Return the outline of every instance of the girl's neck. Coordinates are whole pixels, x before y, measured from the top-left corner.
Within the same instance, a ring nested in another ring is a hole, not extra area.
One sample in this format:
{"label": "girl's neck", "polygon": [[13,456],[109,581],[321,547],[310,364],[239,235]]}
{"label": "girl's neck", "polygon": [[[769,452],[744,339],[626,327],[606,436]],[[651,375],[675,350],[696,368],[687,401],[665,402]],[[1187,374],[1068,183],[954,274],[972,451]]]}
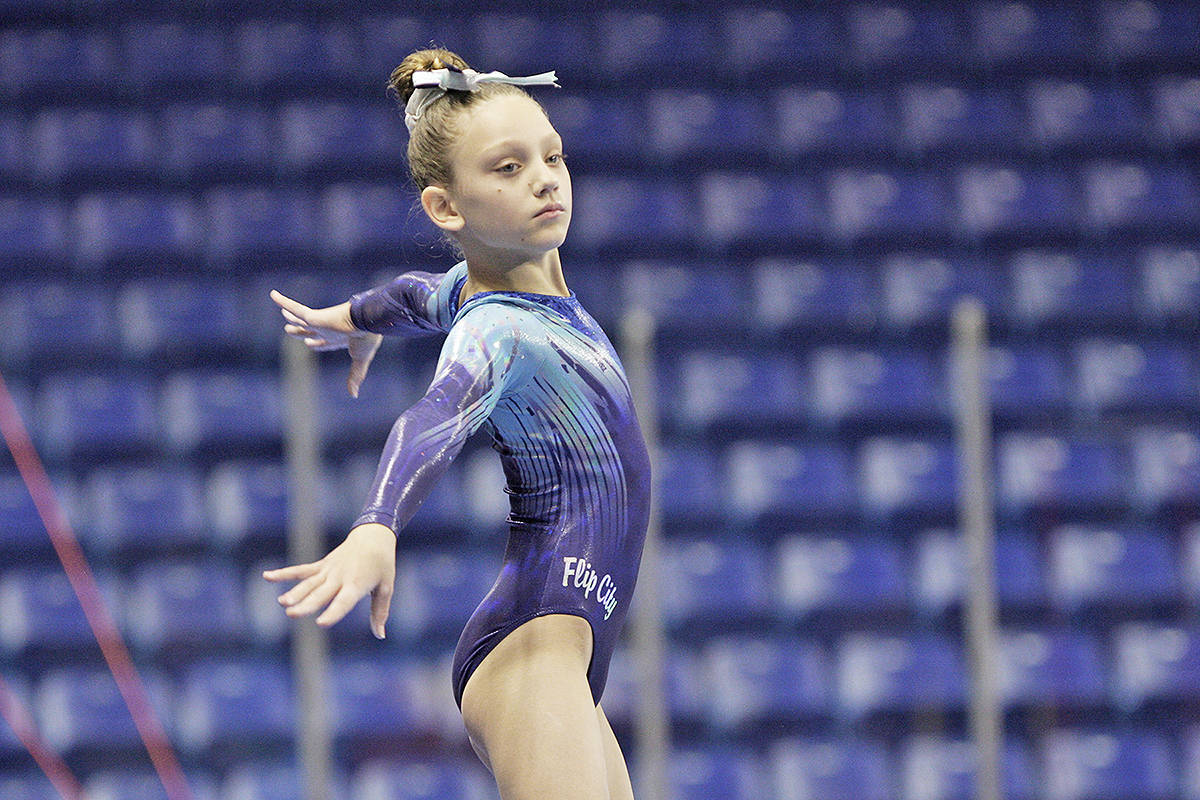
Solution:
{"label": "girl's neck", "polygon": [[488,257],[482,254],[467,253],[468,277],[463,289],[461,299],[465,300],[476,293],[491,291],[510,291],[561,296],[569,296],[570,292],[566,284],[557,247],[536,259],[515,262]]}

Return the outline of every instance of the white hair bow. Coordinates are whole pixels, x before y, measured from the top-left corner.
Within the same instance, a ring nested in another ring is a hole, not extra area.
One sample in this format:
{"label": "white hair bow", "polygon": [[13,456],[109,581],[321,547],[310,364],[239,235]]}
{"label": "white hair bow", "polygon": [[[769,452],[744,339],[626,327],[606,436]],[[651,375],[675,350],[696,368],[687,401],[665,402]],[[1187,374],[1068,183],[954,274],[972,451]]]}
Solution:
{"label": "white hair bow", "polygon": [[419,119],[429,105],[449,90],[462,91],[476,91],[481,83],[504,83],[521,86],[536,85],[551,85],[557,87],[555,71],[550,71],[531,76],[519,77],[511,77],[497,71],[479,73],[471,69],[460,70],[447,68],[428,71],[414,71],[412,78],[415,89],[407,102],[405,110],[405,121],[407,129],[411,132]]}

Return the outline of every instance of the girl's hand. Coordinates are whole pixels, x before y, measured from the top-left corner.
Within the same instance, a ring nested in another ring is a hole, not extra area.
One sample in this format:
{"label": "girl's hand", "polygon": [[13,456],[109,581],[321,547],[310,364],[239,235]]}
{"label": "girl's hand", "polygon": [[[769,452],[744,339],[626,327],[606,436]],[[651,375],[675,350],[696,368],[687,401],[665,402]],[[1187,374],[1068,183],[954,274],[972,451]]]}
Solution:
{"label": "girl's hand", "polygon": [[343,542],[318,562],[292,566],[264,572],[262,577],[271,582],[300,581],[278,599],[289,617],[298,618],[324,609],[315,622],[322,627],[330,626],[341,620],[367,593],[372,594],[370,624],[373,635],[383,640],[394,587],[396,536],[388,527],[374,522],[354,527]]}
{"label": "girl's hand", "polygon": [[382,340],[382,336],[355,328],[350,317],[350,301],[338,305],[320,309],[310,308],[272,289],[270,297],[278,305],[287,323],[284,328],[286,333],[301,339],[311,350],[322,351],[347,348],[351,358],[351,366],[347,385],[350,395],[356,398],[369,366]]}

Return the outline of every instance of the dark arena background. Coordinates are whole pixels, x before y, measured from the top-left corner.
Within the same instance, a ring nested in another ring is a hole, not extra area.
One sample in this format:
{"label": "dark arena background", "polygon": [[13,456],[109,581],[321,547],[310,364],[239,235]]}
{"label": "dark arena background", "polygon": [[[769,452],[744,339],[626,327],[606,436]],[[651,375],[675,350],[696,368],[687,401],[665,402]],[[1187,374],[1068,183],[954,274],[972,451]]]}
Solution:
{"label": "dark arena background", "polygon": [[[271,287],[312,305],[330,305],[407,269],[445,270],[455,258],[424,220],[407,179],[403,115],[384,89],[389,72],[415,47],[445,44],[478,68],[520,75],[554,69],[563,88],[534,90],[564,138],[576,204],[563,258],[568,284],[627,353],[630,311],[649,312],[655,335],[637,358],[648,419],[657,420],[658,557],[641,576],[649,661],[631,636],[615,657],[604,702],[646,800],[1200,799],[1200,4],[1186,2],[716,3],[311,2],[0,0],[0,408],[8,446],[0,462],[0,798],[486,800],[496,791],[469,749],[450,692],[448,653],[499,564],[507,503],[486,438],[474,439],[400,540],[397,589],[385,642],[370,637],[364,603],[323,642],[325,755],[297,746],[305,709],[293,641],[306,627],[287,621],[260,571],[288,562],[291,388]],[[424,391],[439,341],[385,342],[356,402],[345,396],[345,353],[317,357],[314,421],[321,459],[310,479],[322,549],[340,540],[359,510],[391,421]],[[951,331],[967,295],[984,309],[982,451],[970,484],[964,405],[971,393]],[[660,736],[651,740],[655,680],[661,677]],[[962,533],[970,516],[984,536],[971,551]],[[318,787],[308,757],[328,767]]]}

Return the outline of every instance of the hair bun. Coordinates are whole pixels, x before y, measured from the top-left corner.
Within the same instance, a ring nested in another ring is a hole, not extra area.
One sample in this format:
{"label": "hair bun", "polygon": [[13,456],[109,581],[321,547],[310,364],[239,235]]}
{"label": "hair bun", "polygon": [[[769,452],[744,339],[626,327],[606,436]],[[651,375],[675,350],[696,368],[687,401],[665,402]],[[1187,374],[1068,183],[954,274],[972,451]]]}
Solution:
{"label": "hair bun", "polygon": [[401,105],[405,105],[415,90],[412,80],[413,74],[418,71],[428,71],[450,67],[462,70],[469,68],[465,60],[453,52],[446,49],[437,48],[419,50],[410,54],[391,72],[387,87],[398,96]]}

